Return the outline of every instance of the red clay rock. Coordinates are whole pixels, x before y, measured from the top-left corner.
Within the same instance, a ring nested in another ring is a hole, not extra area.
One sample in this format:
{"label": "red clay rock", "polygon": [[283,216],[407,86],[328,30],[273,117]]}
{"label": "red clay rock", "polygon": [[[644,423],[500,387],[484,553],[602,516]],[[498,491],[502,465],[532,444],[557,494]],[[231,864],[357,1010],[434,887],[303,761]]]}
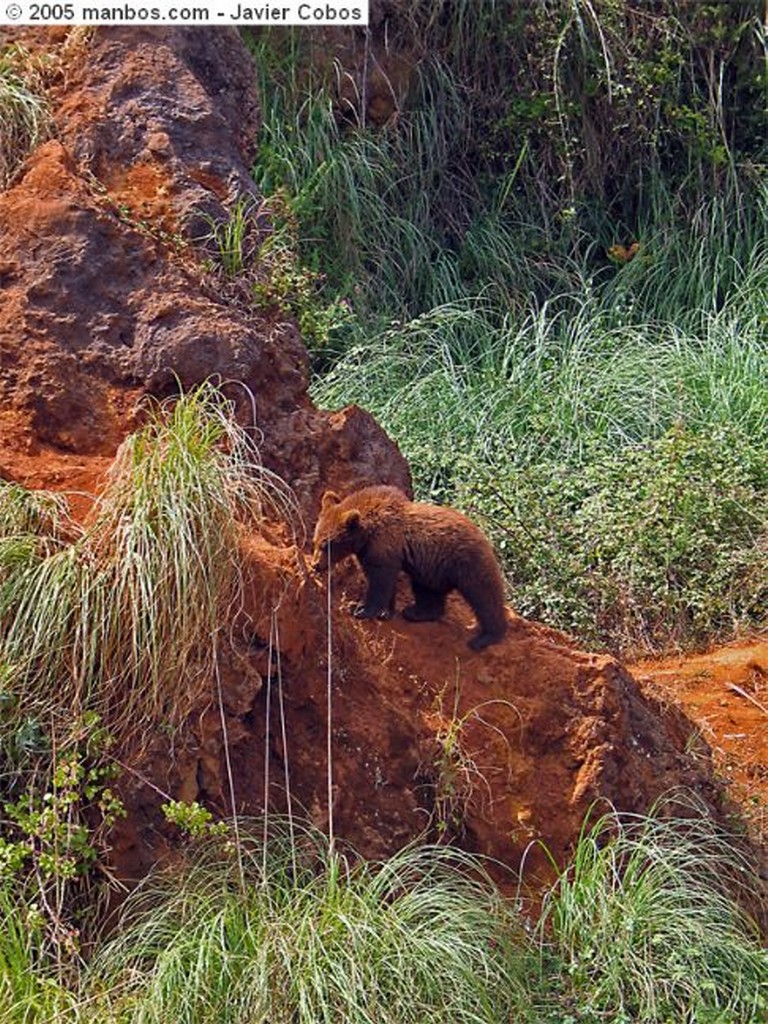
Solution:
{"label": "red clay rock", "polygon": [[[458,597],[450,598],[444,622],[358,621],[348,611],[364,595],[365,583],[360,571],[348,562],[332,574],[332,780],[334,829],[367,857],[383,857],[422,835],[456,842],[517,869],[525,857],[529,867],[545,875],[552,869],[534,840],[542,840],[560,863],[568,856],[592,802],[643,813],[658,796],[681,787],[694,790],[716,810],[721,798],[703,748],[696,760],[685,752],[692,726],[682,713],[643,697],[631,675],[611,657],[579,652],[564,635],[511,614],[505,641],[477,655],[465,646],[473,625],[472,613]],[[244,542],[246,573],[245,605],[250,639],[234,656],[250,664],[251,682],[227,668],[224,722],[214,700],[194,714],[169,760],[166,740],[154,745],[140,771],[169,793],[203,801],[225,816],[232,811],[224,738],[226,732],[237,813],[259,816],[264,812],[265,774],[264,745],[268,741],[269,809],[274,814],[288,811],[287,784],[293,812],[327,830],[327,625],[325,580],[301,574],[293,551],[253,538]],[[152,804],[160,826],[158,795],[134,777],[123,792],[133,812],[119,828],[119,847],[131,850],[129,861],[116,853],[121,871],[143,873],[164,850],[165,838],[136,835],[136,822],[146,822]],[[270,632],[275,646],[269,662]]]}
{"label": "red clay rock", "polygon": [[[232,388],[244,421],[259,430],[265,463],[291,481],[306,512],[311,515],[336,462],[353,453],[358,483],[391,482],[410,489],[409,469],[394,445],[366,413],[353,409],[336,415],[317,411],[308,398],[308,358],[292,320],[230,297],[219,278],[203,270],[198,250],[178,242],[178,234],[199,235],[207,217],[220,218],[241,197],[259,199],[248,171],[259,121],[253,62],[235,30],[98,29],[91,40],[60,32],[28,29],[17,33],[24,43],[58,53],[60,70],[52,85],[57,138],[30,155],[19,181],[0,197],[0,231],[4,249],[0,265],[0,396],[7,410],[5,448],[47,458],[63,454],[112,454],[133,421],[115,395],[168,395],[213,376],[246,386]],[[29,465],[7,456],[7,473],[23,481]]]}

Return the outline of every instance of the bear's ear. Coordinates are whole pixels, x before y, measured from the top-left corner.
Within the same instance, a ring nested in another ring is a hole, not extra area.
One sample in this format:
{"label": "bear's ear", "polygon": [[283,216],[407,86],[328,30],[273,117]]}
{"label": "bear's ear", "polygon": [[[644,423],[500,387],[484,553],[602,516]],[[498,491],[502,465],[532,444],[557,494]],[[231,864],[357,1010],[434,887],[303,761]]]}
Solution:
{"label": "bear's ear", "polygon": [[361,518],[359,510],[353,508],[344,514],[342,520],[344,528],[350,531],[356,531],[360,526],[360,520]]}
{"label": "bear's ear", "polygon": [[339,495],[335,491],[327,490],[323,495],[321,502],[321,507],[324,508],[332,504],[336,504],[340,503],[341,499]]}

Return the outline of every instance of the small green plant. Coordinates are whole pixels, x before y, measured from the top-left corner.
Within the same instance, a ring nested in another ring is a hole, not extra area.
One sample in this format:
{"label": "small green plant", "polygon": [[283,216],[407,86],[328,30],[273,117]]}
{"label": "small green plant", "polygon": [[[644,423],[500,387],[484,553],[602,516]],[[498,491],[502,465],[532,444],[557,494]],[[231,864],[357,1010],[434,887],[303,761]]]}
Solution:
{"label": "small green plant", "polygon": [[0,884],[0,1019],[6,1024],[74,1024],[81,1020],[86,1024],[87,1015],[80,1016],[78,1009],[77,978],[73,979],[71,970],[65,975],[51,962],[46,934],[45,917],[38,904],[24,897],[7,885]]}
{"label": "small green plant", "polygon": [[301,262],[298,235],[298,219],[284,190],[279,190],[263,204],[273,220],[274,230],[261,244],[258,251],[256,280],[253,286],[253,294],[258,306],[275,307],[297,319],[303,339],[312,350],[321,352],[328,347],[331,336],[353,322],[354,316],[349,302],[340,296],[324,297],[325,276]]}
{"label": "small green plant", "polygon": [[206,217],[211,232],[205,240],[213,241],[219,263],[227,277],[234,278],[242,274],[248,267],[255,249],[254,235],[260,234],[258,219],[261,211],[253,199],[244,196],[235,203],[226,219],[217,219],[210,216]]}
{"label": "small green plant", "polygon": [[[216,251],[218,264],[235,286],[246,284],[254,302],[259,308],[274,309],[296,318],[303,338],[309,346],[320,351],[328,345],[329,338],[353,320],[353,313],[347,300],[337,296],[328,299],[323,295],[325,276],[301,262],[296,234],[297,221],[284,192],[280,190],[257,206],[251,198],[239,199],[225,221],[206,217],[211,233],[202,241],[212,241]],[[266,223],[271,225],[268,233]]]}
{"label": "small green plant", "polygon": [[2,834],[0,838],[0,892],[13,890],[37,908],[36,941],[41,954],[49,954],[62,970],[79,954],[79,931],[75,923],[77,900],[88,887],[89,877],[111,827],[125,813],[123,804],[110,785],[118,773],[106,756],[112,740],[95,715],[86,714],[71,733],[78,738],[67,749],[41,752],[34,761],[27,759],[22,763],[16,780],[3,778],[2,792],[17,792],[13,798],[4,802],[0,811]]}
{"label": "small green plant", "polygon": [[482,803],[486,795],[490,798],[490,786],[482,768],[468,748],[467,727],[473,723],[498,734],[504,744],[509,744],[506,735],[496,726],[488,722],[482,715],[484,709],[493,705],[502,705],[517,713],[513,705],[505,700],[486,700],[459,715],[460,687],[457,679],[454,687],[452,708],[445,710],[445,688],[436,697],[430,718],[435,730],[436,757],[428,773],[434,776],[434,801],[433,824],[439,841],[448,841],[462,834],[467,811],[472,803]]}
{"label": "small green plant", "polygon": [[324,304],[321,296],[322,275],[301,266],[295,251],[282,235],[277,232],[264,242],[259,251],[259,278],[253,286],[254,298],[259,306],[279,308],[282,312],[296,317],[302,337],[315,351],[320,352],[327,347],[332,334],[351,322],[353,314],[346,300],[338,298]]}
{"label": "small green plant", "polygon": [[230,832],[230,826],[225,822],[214,823],[212,813],[196,801],[190,803],[172,800],[160,806],[167,821],[177,826],[183,834],[192,839],[199,839],[205,836],[227,836]]}

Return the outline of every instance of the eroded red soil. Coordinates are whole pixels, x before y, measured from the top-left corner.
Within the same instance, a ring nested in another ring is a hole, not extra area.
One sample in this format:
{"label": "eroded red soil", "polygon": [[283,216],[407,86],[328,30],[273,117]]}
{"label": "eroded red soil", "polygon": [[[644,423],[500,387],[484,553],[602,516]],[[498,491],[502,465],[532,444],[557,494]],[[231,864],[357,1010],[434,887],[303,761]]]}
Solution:
{"label": "eroded red soil", "polygon": [[631,667],[643,690],[662,700],[669,700],[682,707],[695,725],[689,741],[690,749],[695,753],[699,734],[711,748],[717,770],[763,842],[768,841],[768,639],[757,638],[751,641],[738,643],[693,656],[641,661]]}

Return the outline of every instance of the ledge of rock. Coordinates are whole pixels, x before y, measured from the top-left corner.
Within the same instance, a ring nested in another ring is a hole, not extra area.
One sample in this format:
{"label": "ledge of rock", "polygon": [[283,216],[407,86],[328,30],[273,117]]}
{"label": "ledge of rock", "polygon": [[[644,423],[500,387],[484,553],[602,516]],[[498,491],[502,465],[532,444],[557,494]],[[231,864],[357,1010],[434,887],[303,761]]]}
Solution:
{"label": "ledge of rock", "polygon": [[308,359],[293,320],[228,295],[217,277],[204,269],[205,252],[187,241],[243,198],[258,199],[248,172],[259,122],[253,62],[235,29],[104,29],[84,37],[53,30],[18,30],[22,42],[57,53],[59,71],[51,86],[56,137],[30,155],[15,184],[0,196],[0,231],[5,242],[0,264],[0,394],[6,411],[0,426],[4,447],[25,457],[5,459],[5,473],[22,481],[45,479],[28,464],[35,455],[61,463],[60,455],[110,455],[133,424],[131,409],[141,395],[163,397],[213,376],[242,385],[232,389],[244,420],[260,433],[264,463],[292,482],[304,510],[311,515],[342,451],[353,452],[358,483],[391,482],[410,490],[409,469],[397,449],[369,416],[358,409],[330,415],[315,408],[308,397]]}

